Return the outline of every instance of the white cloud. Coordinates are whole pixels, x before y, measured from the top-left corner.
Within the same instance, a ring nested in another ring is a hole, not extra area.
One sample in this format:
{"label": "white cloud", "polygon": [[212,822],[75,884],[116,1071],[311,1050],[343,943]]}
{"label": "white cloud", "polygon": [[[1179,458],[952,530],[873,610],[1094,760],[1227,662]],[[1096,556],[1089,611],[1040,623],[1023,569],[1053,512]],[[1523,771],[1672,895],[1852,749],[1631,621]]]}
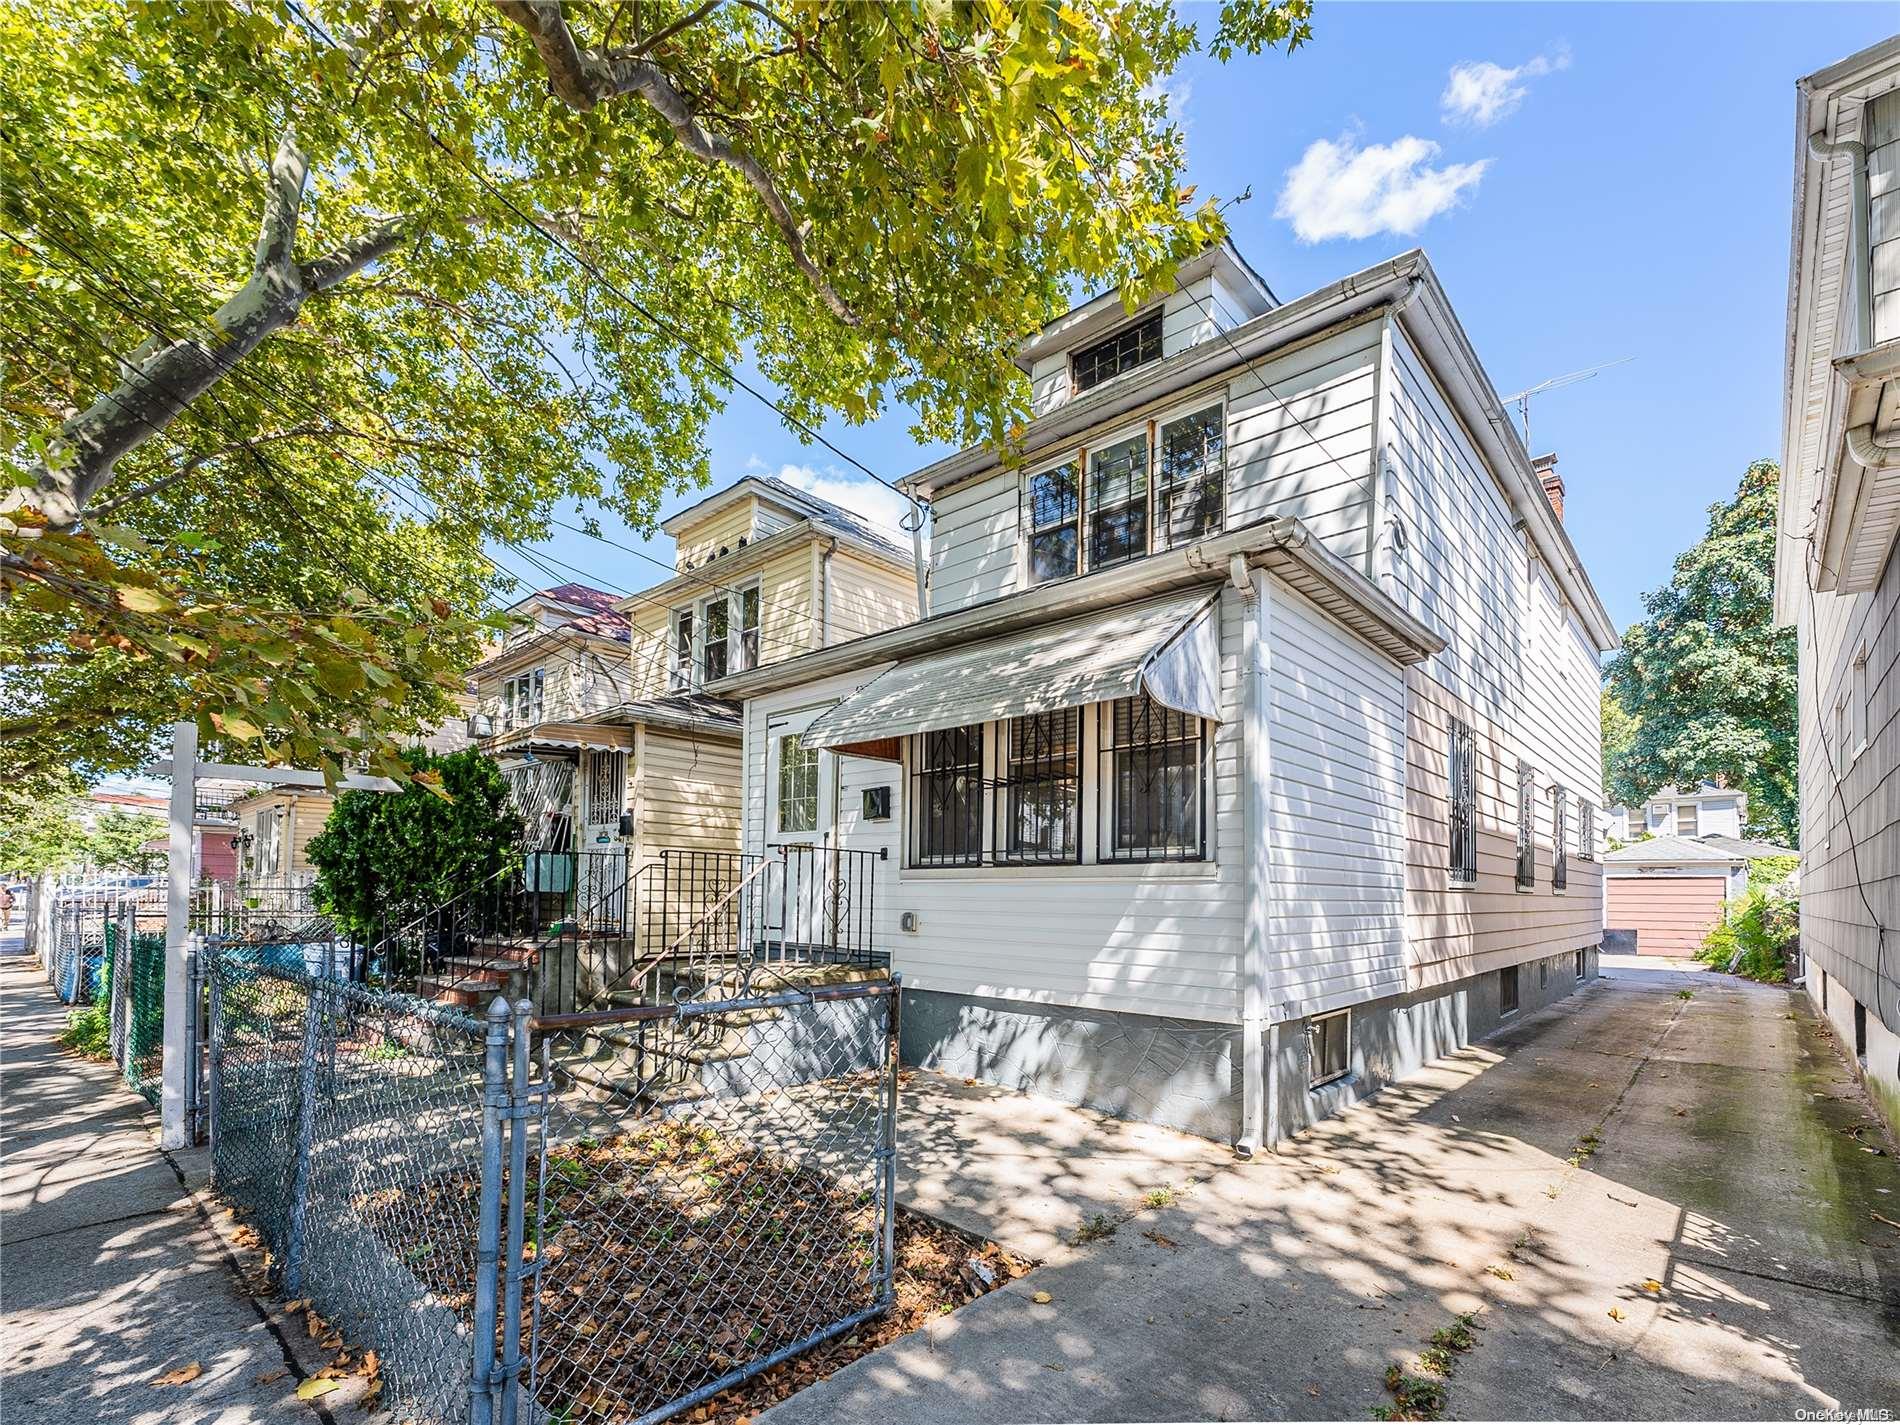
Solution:
{"label": "white cloud", "polygon": [[1160,99],[1165,101],[1167,120],[1185,129],[1187,125],[1186,108],[1192,97],[1193,87],[1191,79],[1180,77],[1171,77],[1167,79],[1152,81],[1141,89],[1140,96],[1144,99]]}
{"label": "white cloud", "polygon": [[787,463],[769,471],[764,462],[755,457],[748,464],[748,471],[769,474],[808,493],[849,510],[905,549],[910,548],[910,535],[900,522],[910,509],[910,501],[889,487],[866,477],[850,475],[828,468],[822,472],[811,467]]}
{"label": "white cloud", "polygon": [[1276,216],[1289,220],[1298,238],[1310,244],[1338,237],[1361,239],[1383,233],[1411,236],[1437,215],[1457,206],[1466,192],[1475,188],[1492,160],[1433,167],[1427,162],[1440,152],[1436,142],[1408,135],[1389,144],[1360,147],[1356,136],[1347,133],[1337,140],[1314,141],[1287,175],[1277,203]]}
{"label": "white cloud", "polygon": [[1527,95],[1528,85],[1524,82],[1569,67],[1569,51],[1560,48],[1547,55],[1539,55],[1521,65],[1508,68],[1489,61],[1465,61],[1453,66],[1440,101],[1442,114],[1447,122],[1465,122],[1484,128],[1513,112]]}

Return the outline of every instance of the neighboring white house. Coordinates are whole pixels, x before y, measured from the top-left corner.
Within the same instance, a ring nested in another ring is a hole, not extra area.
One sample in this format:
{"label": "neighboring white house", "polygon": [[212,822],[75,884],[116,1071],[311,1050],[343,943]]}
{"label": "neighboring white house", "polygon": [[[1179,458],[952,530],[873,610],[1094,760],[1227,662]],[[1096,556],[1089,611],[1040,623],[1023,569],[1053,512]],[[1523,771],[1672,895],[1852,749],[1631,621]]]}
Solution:
{"label": "neighboring white house", "polygon": [[1672,785],[1665,786],[1637,809],[1618,805],[1609,809],[1607,833],[1614,841],[1627,842],[1646,836],[1673,836],[1691,838],[1706,836],[1742,837],[1746,816],[1746,797],[1742,792],[1706,781],[1687,791]]}
{"label": "neighboring white house", "polygon": [[1176,290],[1129,313],[1112,291],[1050,324],[1020,352],[1036,401],[1019,463],[975,447],[928,466],[904,482],[933,511],[927,618],[708,684],[744,704],[746,847],[812,844],[886,857],[875,892],[876,935],[905,981],[903,1051],[907,1061],[1235,1140],[1244,1152],[1277,1139],[1518,1014],[1561,999],[1592,974],[1601,931],[1599,657],[1615,636],[1552,503],[1561,487],[1547,461],[1534,469],[1424,255],[1413,251],[1283,305],[1227,244],[1182,265]]}
{"label": "neighboring white house", "polygon": [[1900,623],[1893,617],[1900,581],[1891,553],[1900,522],[1900,35],[1800,80],[1797,90],[1782,468],[1775,588],[1776,618],[1797,628],[1800,666],[1801,931],[1809,993],[1854,1053],[1891,1123],[1900,1124],[1900,790],[1892,771],[1900,757],[1894,665],[1900,654]]}

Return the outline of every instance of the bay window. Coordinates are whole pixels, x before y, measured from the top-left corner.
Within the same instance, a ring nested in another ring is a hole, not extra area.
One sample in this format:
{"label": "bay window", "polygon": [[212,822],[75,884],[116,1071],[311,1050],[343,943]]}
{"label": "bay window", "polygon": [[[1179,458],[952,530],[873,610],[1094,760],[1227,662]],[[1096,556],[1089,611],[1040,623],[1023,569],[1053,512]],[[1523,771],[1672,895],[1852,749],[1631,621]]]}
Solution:
{"label": "bay window", "polygon": [[1148,553],[1149,442],[1145,430],[1089,452],[1088,510],[1088,561],[1091,569],[1101,569]]}

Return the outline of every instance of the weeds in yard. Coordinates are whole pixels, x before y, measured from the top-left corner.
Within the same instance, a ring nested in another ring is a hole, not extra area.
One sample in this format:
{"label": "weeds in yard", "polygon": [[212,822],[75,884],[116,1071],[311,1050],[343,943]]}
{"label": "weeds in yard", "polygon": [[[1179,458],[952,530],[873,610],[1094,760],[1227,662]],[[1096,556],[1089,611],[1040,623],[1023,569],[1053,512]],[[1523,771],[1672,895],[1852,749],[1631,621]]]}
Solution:
{"label": "weeds in yard", "polygon": [[1161,1209],[1172,1205],[1176,1199],[1176,1193],[1172,1187],[1164,1185],[1150,1190],[1143,1195],[1144,1206],[1150,1209]]}
{"label": "weeds in yard", "polygon": [[112,1059],[109,1004],[101,1002],[69,1011],[67,1024],[58,1041],[61,1046],[89,1059],[104,1061]]}
{"label": "weeds in yard", "polygon": [[1373,1419],[1399,1421],[1429,1421],[1442,1419],[1449,1397],[1447,1382],[1455,1370],[1458,1356],[1472,1349],[1478,1342],[1476,1313],[1463,1313],[1433,1333],[1428,1346],[1419,1355],[1414,1372],[1395,1364],[1388,1368],[1384,1380],[1393,1403],[1373,1407]]}
{"label": "weeds in yard", "polygon": [[1119,1225],[1118,1221],[1103,1213],[1095,1213],[1086,1218],[1073,1234],[1072,1241],[1074,1245],[1081,1246],[1113,1237]]}
{"label": "weeds in yard", "polygon": [[1600,1148],[1601,1140],[1596,1131],[1592,1130],[1585,1133],[1579,1140],[1576,1148],[1567,1160],[1572,1167],[1583,1167]]}
{"label": "weeds in yard", "polygon": [[1694,992],[1689,988],[1679,989],[1676,993],[1676,998],[1686,1001],[1694,999]]}

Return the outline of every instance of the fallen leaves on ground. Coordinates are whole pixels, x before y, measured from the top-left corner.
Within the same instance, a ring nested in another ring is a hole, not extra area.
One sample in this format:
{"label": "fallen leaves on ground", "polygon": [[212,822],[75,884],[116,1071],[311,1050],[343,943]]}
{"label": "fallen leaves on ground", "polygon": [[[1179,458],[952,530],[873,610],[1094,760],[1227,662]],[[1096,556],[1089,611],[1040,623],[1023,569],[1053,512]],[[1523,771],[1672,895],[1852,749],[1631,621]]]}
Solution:
{"label": "fallen leaves on ground", "polygon": [[253,1379],[253,1384],[262,1386],[272,1384],[286,1377],[290,1373],[284,1368],[279,1368],[256,1375]]}
{"label": "fallen leaves on ground", "polygon": [[1175,1251],[1179,1246],[1178,1242],[1155,1229],[1147,1229],[1141,1235],[1146,1239],[1159,1246]]}
{"label": "fallen leaves on ground", "polygon": [[202,1364],[197,1361],[193,1361],[184,1366],[161,1374],[152,1381],[153,1386],[172,1386],[186,1384],[198,1378],[202,1373]]}
{"label": "fallen leaves on ground", "polygon": [[319,1398],[339,1388],[341,1383],[337,1378],[318,1375],[307,1379],[300,1384],[296,1392],[297,1399],[306,1401]]}
{"label": "fallen leaves on ground", "polygon": [[1642,1284],[1642,1289],[1646,1292],[1659,1295],[1663,1289],[1663,1285],[1661,1281],[1654,1279],[1646,1279]]}
{"label": "fallen leaves on ground", "polygon": [[1619,1306],[1613,1306],[1608,1310],[1607,1315],[1614,1320],[1620,1322],[1627,1318],[1627,1313]]}
{"label": "fallen leaves on ground", "polygon": [[1032,1293],[1032,1300],[1035,1304],[1042,1305],[1046,1305],[1051,1303],[1053,1299],[1051,1294],[1047,1291],[1040,1290]]}
{"label": "fallen leaves on ground", "polygon": [[1501,1280],[1506,1281],[1514,1280],[1514,1273],[1509,1269],[1499,1265],[1489,1265],[1485,1269],[1488,1273]]}

